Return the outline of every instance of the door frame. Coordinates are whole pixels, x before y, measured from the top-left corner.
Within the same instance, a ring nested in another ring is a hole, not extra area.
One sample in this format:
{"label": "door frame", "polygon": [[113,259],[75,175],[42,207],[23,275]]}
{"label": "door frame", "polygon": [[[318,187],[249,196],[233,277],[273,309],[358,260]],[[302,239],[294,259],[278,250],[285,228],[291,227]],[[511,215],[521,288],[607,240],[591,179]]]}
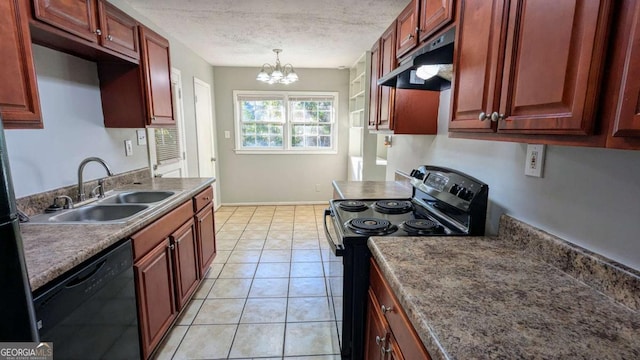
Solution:
{"label": "door frame", "polygon": [[213,92],[212,86],[208,83],[194,76],[193,78],[194,94],[194,110],[196,130],[197,155],[198,161],[198,175],[202,177],[201,170],[201,150],[199,141],[199,136],[197,112],[196,106],[197,108],[196,86],[199,85],[208,89],[209,97],[209,117],[211,121],[210,131],[208,137],[211,144],[212,160],[213,171],[217,181],[213,185],[214,194],[213,199],[214,205],[214,209],[218,209],[220,207],[219,192],[219,185],[217,176],[217,151],[215,139],[215,130],[216,122],[214,116],[214,103],[212,98]]}

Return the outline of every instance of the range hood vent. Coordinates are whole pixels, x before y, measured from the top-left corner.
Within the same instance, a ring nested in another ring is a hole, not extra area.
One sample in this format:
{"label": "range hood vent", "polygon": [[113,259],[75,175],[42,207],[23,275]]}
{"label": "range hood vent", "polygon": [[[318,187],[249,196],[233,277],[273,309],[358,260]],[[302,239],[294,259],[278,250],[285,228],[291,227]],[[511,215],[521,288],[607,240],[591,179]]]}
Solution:
{"label": "range hood vent", "polygon": [[[439,91],[449,89],[451,86],[453,55],[455,32],[455,28],[452,28],[446,32],[417,50],[406,60],[395,69],[378,80],[378,85],[407,89],[434,90]],[[441,65],[437,75],[425,80],[417,76],[417,69],[424,65]]]}

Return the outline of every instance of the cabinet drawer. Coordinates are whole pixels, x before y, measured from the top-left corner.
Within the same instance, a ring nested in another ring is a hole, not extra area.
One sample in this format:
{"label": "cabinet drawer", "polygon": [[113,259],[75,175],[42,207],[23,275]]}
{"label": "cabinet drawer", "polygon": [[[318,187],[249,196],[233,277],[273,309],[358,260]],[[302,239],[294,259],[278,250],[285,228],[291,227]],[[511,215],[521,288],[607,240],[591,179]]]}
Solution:
{"label": "cabinet drawer", "polygon": [[401,350],[404,357],[408,359],[430,359],[429,355],[423,345],[421,340],[415,331],[406,314],[400,305],[392,290],[382,275],[380,270],[375,261],[371,258],[370,285],[372,290],[380,305],[381,310],[388,322],[391,330]]}
{"label": "cabinet drawer", "polygon": [[137,260],[144,256],[160,242],[167,238],[172,232],[194,215],[191,200],[186,202],[146,227],[132,236],[133,244],[134,259]]}
{"label": "cabinet drawer", "polygon": [[210,185],[209,187],[202,191],[193,198],[194,207],[194,211],[197,212],[201,210],[203,208],[209,203],[213,200],[213,189]]}

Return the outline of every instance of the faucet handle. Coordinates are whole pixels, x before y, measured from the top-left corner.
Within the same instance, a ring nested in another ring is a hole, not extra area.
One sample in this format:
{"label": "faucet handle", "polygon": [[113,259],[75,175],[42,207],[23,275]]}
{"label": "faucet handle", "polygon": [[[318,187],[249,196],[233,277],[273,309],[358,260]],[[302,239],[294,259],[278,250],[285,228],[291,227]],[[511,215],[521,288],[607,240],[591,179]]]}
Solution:
{"label": "faucet handle", "polygon": [[69,196],[65,195],[59,195],[54,198],[52,207],[53,207],[57,206],[57,202],[59,199],[63,199],[65,200],[65,204],[63,206],[64,209],[72,209],[74,206],[73,201]]}
{"label": "faucet handle", "polygon": [[105,197],[104,184],[105,179],[103,178],[102,178],[98,180],[98,185],[94,188],[91,190],[90,195],[92,197],[103,198]]}

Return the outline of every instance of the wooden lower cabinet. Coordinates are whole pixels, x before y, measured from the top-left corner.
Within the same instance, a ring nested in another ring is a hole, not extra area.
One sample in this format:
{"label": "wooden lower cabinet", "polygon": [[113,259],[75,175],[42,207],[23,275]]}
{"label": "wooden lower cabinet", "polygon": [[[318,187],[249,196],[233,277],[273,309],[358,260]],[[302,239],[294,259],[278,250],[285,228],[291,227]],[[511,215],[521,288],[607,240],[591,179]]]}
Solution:
{"label": "wooden lower cabinet", "polygon": [[216,255],[215,233],[213,203],[209,203],[206,207],[196,214],[198,240],[199,252],[199,261],[200,265],[199,274],[203,278]]}
{"label": "wooden lower cabinet", "polygon": [[172,265],[172,253],[168,238],[161,242],[145,256],[134,264],[134,270],[138,303],[139,322],[142,352],[145,359],[149,357],[154,348],[158,345],[165,333],[169,329],[177,314],[174,298],[174,281]]}
{"label": "wooden lower cabinet", "polygon": [[191,199],[178,206],[162,217],[131,236],[134,250],[134,266],[138,307],[141,344],[144,359],[150,358],[158,345],[169,330],[178,315],[185,307],[199,286],[216,254],[215,235],[214,230],[213,191],[210,186]]}
{"label": "wooden lower cabinet", "polygon": [[[382,275],[379,268],[373,259],[371,259],[369,299],[367,313],[367,337],[365,341],[365,351],[370,352],[377,351],[378,355],[365,357],[369,359],[431,359],[422,342],[389,285]],[[380,329],[386,329],[382,334]]]}
{"label": "wooden lower cabinet", "polygon": [[195,224],[192,218],[170,236],[173,253],[172,251],[174,265],[173,267],[175,279],[177,308],[182,309],[187,303],[192,295],[196,290],[199,284],[200,273],[198,259],[198,244],[196,236]]}

